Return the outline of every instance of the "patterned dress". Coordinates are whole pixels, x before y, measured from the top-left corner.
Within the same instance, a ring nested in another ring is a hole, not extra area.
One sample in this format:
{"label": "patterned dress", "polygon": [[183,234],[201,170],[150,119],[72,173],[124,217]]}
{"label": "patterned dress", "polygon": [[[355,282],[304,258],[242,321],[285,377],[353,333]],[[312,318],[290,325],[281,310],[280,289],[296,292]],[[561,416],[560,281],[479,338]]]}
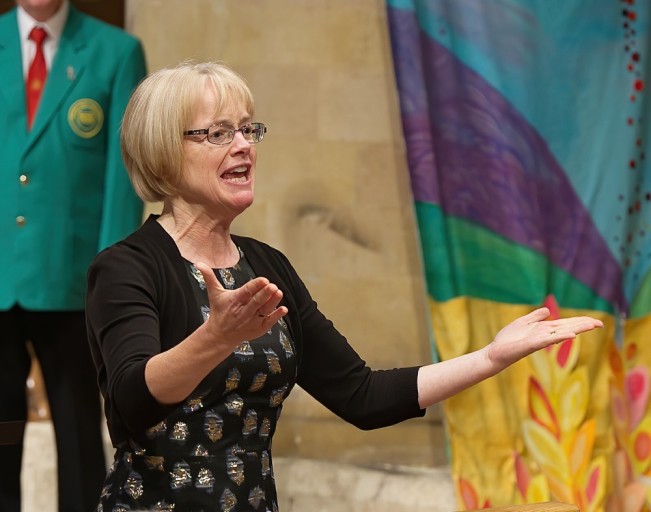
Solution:
{"label": "patterned dress", "polygon": [[[203,512],[278,511],[270,447],[284,400],[296,381],[296,360],[295,347],[285,323],[282,319],[260,338],[241,343],[233,353],[207,376],[187,400],[177,408],[163,421],[118,447],[114,462],[108,473],[97,512],[148,511]],[[238,288],[256,276],[240,249],[240,261],[234,267],[216,270],[216,275],[226,289]],[[208,300],[202,275],[191,262],[187,262],[188,276],[194,284],[197,305],[201,310],[205,321],[209,315]]]}

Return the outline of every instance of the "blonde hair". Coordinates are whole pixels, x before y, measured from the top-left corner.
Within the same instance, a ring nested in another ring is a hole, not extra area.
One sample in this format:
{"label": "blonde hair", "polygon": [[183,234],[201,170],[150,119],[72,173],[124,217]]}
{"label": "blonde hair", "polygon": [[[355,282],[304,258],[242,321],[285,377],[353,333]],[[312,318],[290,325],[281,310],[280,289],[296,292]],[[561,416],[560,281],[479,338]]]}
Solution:
{"label": "blonde hair", "polygon": [[187,125],[195,118],[206,84],[213,86],[217,99],[217,116],[232,104],[242,105],[252,117],[254,110],[254,101],[251,91],[243,78],[225,64],[217,62],[206,62],[196,63],[185,61],[173,68],[166,68],[153,72],[144,79],[135,90],[126,108],[121,127],[121,148],[124,161],[134,189],[143,201],[160,201],[175,194],[183,169],[183,131],[193,127]]}

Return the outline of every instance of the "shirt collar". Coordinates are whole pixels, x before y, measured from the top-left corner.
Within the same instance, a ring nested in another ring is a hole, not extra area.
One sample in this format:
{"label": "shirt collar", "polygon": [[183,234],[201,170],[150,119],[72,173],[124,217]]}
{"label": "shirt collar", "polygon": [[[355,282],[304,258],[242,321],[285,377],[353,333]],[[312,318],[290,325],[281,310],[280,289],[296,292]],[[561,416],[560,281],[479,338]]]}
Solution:
{"label": "shirt collar", "polygon": [[51,18],[44,22],[39,22],[29,15],[21,6],[17,6],[17,18],[21,41],[27,41],[32,29],[37,25],[46,29],[49,37],[53,40],[57,41],[61,38],[68,15],[69,11],[69,0],[64,0],[60,8]]}

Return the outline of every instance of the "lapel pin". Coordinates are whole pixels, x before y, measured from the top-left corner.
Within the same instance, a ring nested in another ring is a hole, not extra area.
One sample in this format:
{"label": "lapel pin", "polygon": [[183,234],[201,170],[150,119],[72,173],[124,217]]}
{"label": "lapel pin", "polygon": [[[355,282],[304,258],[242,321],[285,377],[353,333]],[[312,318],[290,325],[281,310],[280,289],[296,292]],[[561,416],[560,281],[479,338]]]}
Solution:
{"label": "lapel pin", "polygon": [[73,81],[75,78],[75,71],[73,67],[72,66],[68,66],[67,69],[67,74],[68,80]]}

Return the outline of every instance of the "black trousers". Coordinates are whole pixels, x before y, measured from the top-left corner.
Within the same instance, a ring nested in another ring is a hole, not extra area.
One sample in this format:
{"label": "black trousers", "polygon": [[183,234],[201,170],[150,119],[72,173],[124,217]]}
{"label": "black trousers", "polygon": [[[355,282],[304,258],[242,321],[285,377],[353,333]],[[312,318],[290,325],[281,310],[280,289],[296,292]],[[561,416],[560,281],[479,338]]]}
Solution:
{"label": "black trousers", "polygon": [[[27,349],[27,340],[31,341],[42,371],[56,437],[59,512],[91,512],[97,505],[106,470],[101,431],[102,414],[95,370],[90,354],[86,332],[84,312],[35,312],[16,307],[0,313],[0,422],[27,420],[26,381],[30,372],[31,359]],[[20,478],[23,449],[22,443],[0,447],[0,512],[20,512]]]}

